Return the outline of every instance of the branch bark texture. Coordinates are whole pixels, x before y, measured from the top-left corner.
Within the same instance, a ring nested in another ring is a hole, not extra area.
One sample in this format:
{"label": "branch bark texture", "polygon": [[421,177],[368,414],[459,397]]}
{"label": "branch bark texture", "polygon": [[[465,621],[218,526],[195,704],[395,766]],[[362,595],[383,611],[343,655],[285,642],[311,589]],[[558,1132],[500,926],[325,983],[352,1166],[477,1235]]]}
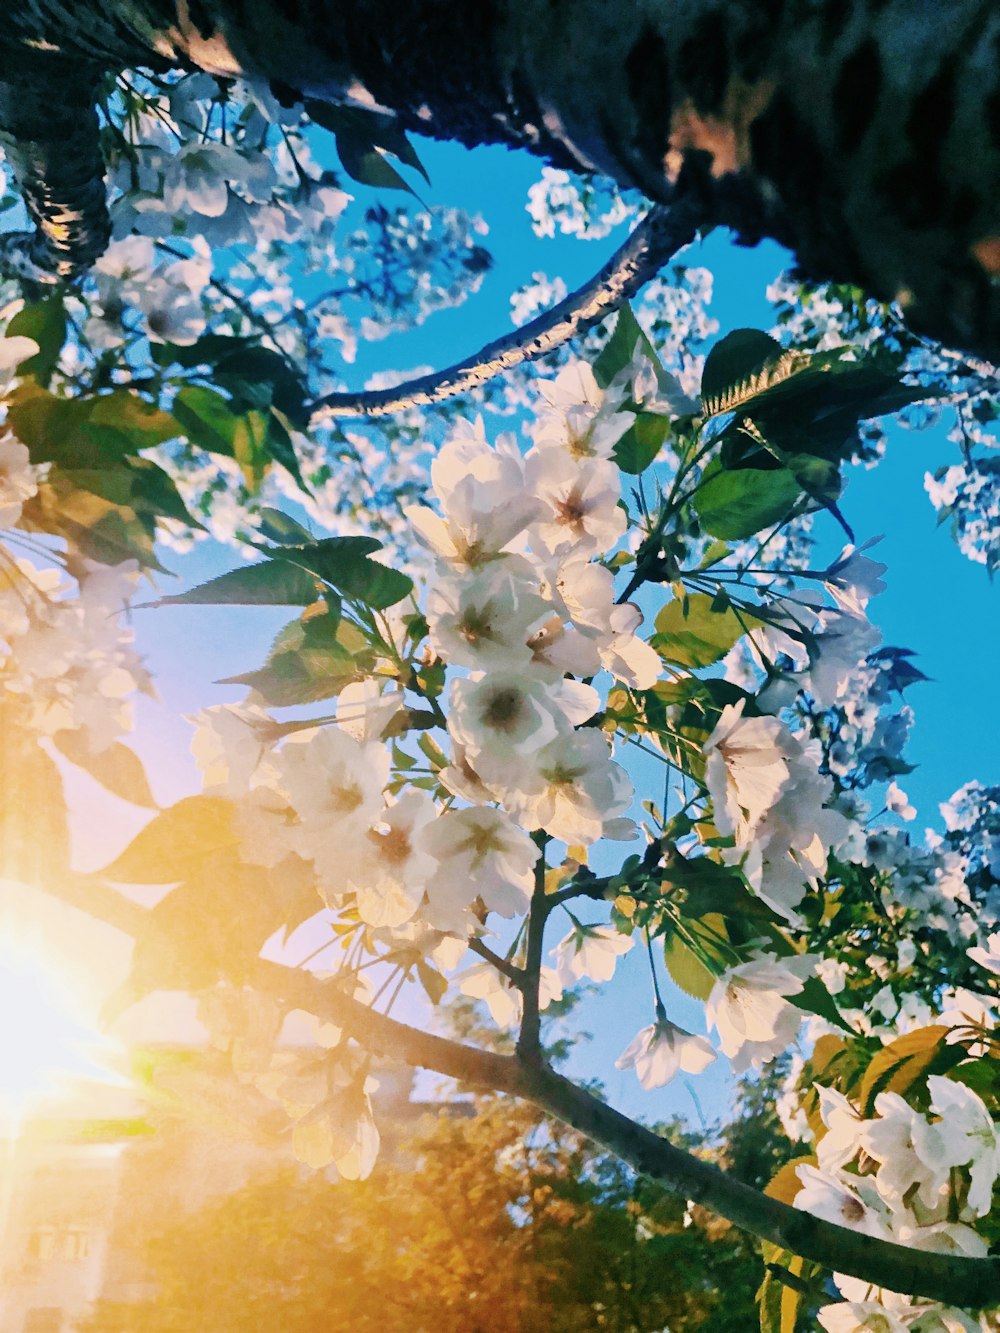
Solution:
{"label": "branch bark texture", "polygon": [[699,201],[681,200],[671,207],[654,206],[615,254],[596,275],[553,307],[520,328],[492,342],[468,358],[448,368],[409,381],[393,388],[357,393],[333,393],[316,400],[310,407],[312,424],[334,417],[377,417],[431,405],[476,388],[524,362],[535,360],[589,330],[630,298],[665,265],[676,252],[692,241],[707,221]]}
{"label": "branch bark texture", "polygon": [[373,0],[22,0],[7,0],[0,40],[0,68],[10,90],[0,114],[17,140],[17,100],[37,84],[36,100],[71,110],[81,128],[70,149],[59,113],[32,133],[29,165],[14,166],[42,231],[55,215],[68,215],[82,231],[60,263],[77,268],[89,262],[87,237],[102,224],[94,197],[96,130],[79,85],[59,78],[64,71],[203,69],[226,78],[246,73],[288,94],[394,113],[402,128],[471,145],[500,143],[529,150],[561,166],[604,174],[664,205],[673,202],[679,181],[698,180],[707,216],[724,222],[750,243],[767,235],[794,249],[806,277],[855,283],[881,299],[899,299],[916,330],[995,362],[1000,352],[1000,11],[991,0],[731,0],[501,0],[414,0],[390,7]]}

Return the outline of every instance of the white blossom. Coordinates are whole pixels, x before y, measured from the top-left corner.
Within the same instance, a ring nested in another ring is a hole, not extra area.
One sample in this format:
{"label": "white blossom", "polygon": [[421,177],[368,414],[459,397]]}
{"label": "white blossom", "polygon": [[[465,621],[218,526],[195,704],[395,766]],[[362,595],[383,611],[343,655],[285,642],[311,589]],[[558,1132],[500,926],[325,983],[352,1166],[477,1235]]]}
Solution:
{"label": "white blossom", "polygon": [[640,1031],[616,1061],[616,1067],[620,1069],[634,1068],[641,1085],[648,1090],[665,1085],[681,1070],[693,1074],[701,1073],[717,1056],[707,1038],[687,1032],[664,1017]]}

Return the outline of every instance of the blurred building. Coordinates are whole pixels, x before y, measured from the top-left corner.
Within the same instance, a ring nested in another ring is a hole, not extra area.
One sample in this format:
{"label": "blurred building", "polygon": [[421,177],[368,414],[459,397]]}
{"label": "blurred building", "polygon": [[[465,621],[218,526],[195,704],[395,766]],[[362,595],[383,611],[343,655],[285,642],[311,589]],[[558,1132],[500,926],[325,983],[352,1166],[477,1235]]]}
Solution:
{"label": "blurred building", "polygon": [[[204,1048],[170,1046],[149,1053],[151,1082],[166,1087],[182,1070],[187,1092],[202,1079],[205,1090],[203,1113],[183,1116],[141,1103],[128,1086],[83,1082],[34,1114],[0,1142],[0,1333],[71,1333],[98,1299],[127,1302],[156,1296],[145,1271],[145,1246],[166,1224],[293,1162],[287,1118],[266,1101],[247,1106],[257,1095],[248,1089],[239,1106],[225,1104],[224,1089],[234,1087],[223,1056]],[[373,1100],[385,1151],[391,1154],[414,1121],[433,1106],[412,1100],[412,1069],[379,1068],[380,1089]]]}

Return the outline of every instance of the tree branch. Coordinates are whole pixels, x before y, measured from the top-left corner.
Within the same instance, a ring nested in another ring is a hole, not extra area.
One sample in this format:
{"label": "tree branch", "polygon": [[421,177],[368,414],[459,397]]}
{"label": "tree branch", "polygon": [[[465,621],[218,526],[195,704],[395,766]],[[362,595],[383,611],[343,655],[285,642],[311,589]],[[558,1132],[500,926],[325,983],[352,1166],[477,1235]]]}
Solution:
{"label": "tree branch", "polygon": [[648,282],[678,250],[695,239],[700,226],[706,225],[703,202],[687,197],[670,206],[653,207],[599,273],[552,308],[519,329],[492,342],[471,357],[448,368],[412,380],[394,388],[355,393],[332,393],[309,404],[312,425],[332,417],[373,418],[431,405],[480,386],[513,367],[534,360],[593,327]]}
{"label": "tree branch", "polygon": [[524,968],[521,988],[523,1001],[521,1025],[517,1043],[517,1054],[522,1061],[532,1064],[541,1063],[540,1026],[540,981],[545,927],[550,909],[545,890],[545,849],[547,838],[542,832],[531,835],[539,850],[534,875],[534,885],[528,921]]}
{"label": "tree branch", "polygon": [[[488,1052],[419,1030],[374,1010],[312,973],[258,958],[250,973],[260,986],[290,1005],[342,1026],[351,1038],[375,1054],[438,1072],[470,1085],[520,1096],[574,1128],[677,1195],[700,1204],[752,1234],[830,1269],[849,1274],[878,1287],[969,1309],[990,1308],[1000,1304],[1000,1257],[974,1258],[911,1249],[825,1221],[765,1195],[725,1174],[718,1168],[683,1151],[538,1062]],[[68,875],[59,881],[39,885],[47,892],[132,935],[142,934],[148,912],[97,878]]]}

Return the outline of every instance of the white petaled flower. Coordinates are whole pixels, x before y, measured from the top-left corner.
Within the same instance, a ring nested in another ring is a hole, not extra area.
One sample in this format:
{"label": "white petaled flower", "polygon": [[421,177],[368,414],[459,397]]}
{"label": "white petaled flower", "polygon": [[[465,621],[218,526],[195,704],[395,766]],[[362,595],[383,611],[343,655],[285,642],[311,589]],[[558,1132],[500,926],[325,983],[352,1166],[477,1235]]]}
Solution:
{"label": "white petaled flower", "polygon": [[362,681],[349,684],[338,695],[336,709],[336,724],[361,744],[380,741],[384,729],[404,704],[403,691],[396,689],[382,691],[378,682],[371,677]]}
{"label": "white petaled flower", "polygon": [[629,807],[633,797],[632,783],[624,769],[612,760],[603,734],[592,728],[558,736],[532,757],[530,769],[510,777],[524,786],[509,786],[504,792],[504,801],[520,824],[531,830],[541,829],[569,844],[589,845],[602,836],[608,823],[620,819]]}
{"label": "white petaled flower", "polygon": [[247,793],[267,748],[266,733],[274,724],[265,710],[256,705],[244,703],[240,705],[219,705],[206,708],[190,719],[196,728],[191,744],[191,751],[201,771],[204,791],[237,798]]}
{"label": "white petaled flower", "polygon": [[520,1020],[522,1001],[521,993],[491,963],[484,961],[473,965],[455,977],[462,993],[485,1002],[495,1023],[501,1027],[510,1027]]}
{"label": "white petaled flower", "polygon": [[816,630],[810,641],[810,655],[808,688],[820,708],[832,707],[845,693],[858,667],[878,645],[881,640],[881,633],[864,615],[832,610],[818,613]]}
{"label": "white petaled flower", "polygon": [[[24,502],[36,494],[38,489],[37,480],[31,464],[28,448],[8,431],[0,436],[0,529],[10,528],[20,520]],[[7,341],[17,341],[17,339],[0,340],[0,347]]]}
{"label": "white petaled flower", "polygon": [[335,824],[347,819],[366,828],[375,821],[383,807],[381,794],[389,774],[389,755],[383,746],[374,744],[362,745],[343,730],[328,727],[297,733],[286,739],[275,760],[282,784],[303,824]]}
{"label": "white petaled flower", "polygon": [[917,812],[914,806],[910,804],[906,793],[900,789],[895,782],[891,782],[886,792],[886,805],[887,809],[905,821],[912,821],[915,817]]}
{"label": "white petaled flower", "polygon": [[601,658],[594,642],[574,627],[566,627],[558,614],[552,611],[530,637],[527,644],[531,654],[531,668],[534,673],[550,681],[556,681],[567,674],[579,677],[594,676],[601,669]]}
{"label": "white petaled flower", "polygon": [[788,1002],[786,997],[800,993],[805,979],[814,969],[814,959],[808,954],[779,959],[768,953],[750,961],[728,969],[717,979],[706,1004],[707,1022],[718,1030],[723,1052],[730,1058],[735,1073],[741,1073],[750,1066],[758,1067],[786,1049],[797,1033],[803,1017],[803,1012]]}
{"label": "white petaled flower", "polygon": [[870,598],[885,591],[886,585],[880,577],[887,571],[887,566],[864,555],[863,552],[870,549],[883,539],[879,536],[868,540],[860,547],[846,546],[826,571],[826,587],[837,604],[843,610],[854,615],[862,615]]}
{"label": "white petaled flower", "polygon": [[783,742],[788,735],[787,728],[777,719],[770,717],[744,717],[745,699],[725,707],[715,728],[705,744],[705,781],[712,799],[715,823],[721,833],[735,836],[737,846],[747,845],[788,779],[788,765]]}
{"label": "white petaled flower", "polygon": [[374,927],[397,927],[410,920],[416,912],[428,881],[437,868],[435,858],[427,848],[427,830],[438,814],[431,798],[421,791],[408,791],[384,811],[376,826],[368,830],[357,861],[349,876],[355,890],[358,912],[363,920]]}
{"label": "white petaled flower", "polygon": [[493,779],[480,760],[480,755],[499,763],[533,754],[554,739],[559,733],[584,722],[598,710],[601,701],[593,687],[569,679],[548,683],[519,672],[504,670],[452,681],[451,685],[449,727],[452,736],[465,747],[488,781]]}
{"label": "white petaled flower", "polygon": [[557,969],[567,985],[586,977],[598,982],[606,982],[612,980],[617,960],[632,948],[634,941],[630,935],[623,934],[611,926],[578,924],[555,946],[554,953],[557,963]]}
{"label": "white petaled flower", "polygon": [[531,548],[546,557],[574,550],[604,553],[611,549],[626,532],[628,518],[619,503],[621,496],[620,473],[613,463],[598,459],[588,459],[578,462],[561,451],[543,450],[529,455],[526,461],[526,482],[530,493],[539,497],[547,511],[531,526]]}
{"label": "white petaled flower", "polygon": [[801,1164],[795,1169],[802,1186],[794,1198],[794,1207],[820,1218],[874,1237],[890,1239],[891,1213],[871,1179],[842,1172],[825,1172],[808,1164]]}
{"label": "white petaled flower", "polygon": [[869,1156],[880,1164],[875,1179],[882,1196],[899,1207],[910,1188],[916,1187],[921,1202],[927,1209],[934,1209],[948,1185],[949,1173],[944,1134],[938,1126],[932,1125],[897,1094],[883,1091],[875,1099],[876,1118],[866,1123],[860,1137],[861,1144]]}
{"label": "white petaled flower", "polygon": [[555,381],[540,380],[537,386],[551,410],[541,414],[532,427],[532,435],[537,449],[561,449],[573,459],[588,458],[611,459],[614,446],[635,420],[633,413],[616,411],[622,397],[621,393],[606,394],[598,385],[589,363],[577,359],[560,370]]}
{"label": "white petaled flower", "polygon": [[5,393],[18,366],[38,353],[40,349],[39,344],[32,338],[22,335],[13,335],[0,338],[0,393]]}
{"label": "white petaled flower", "polygon": [[968,956],[982,967],[993,974],[1000,975],[1000,931],[989,934],[985,947],[978,945],[971,947],[967,950]]}
{"label": "white petaled flower", "polygon": [[866,1124],[858,1111],[848,1098],[834,1088],[817,1086],[820,1104],[820,1115],[827,1132],[818,1141],[817,1156],[820,1169],[825,1172],[835,1172],[857,1156],[861,1143],[860,1136]]}
{"label": "white petaled flower", "polygon": [[626,393],[643,411],[676,419],[680,416],[696,414],[700,409],[700,400],[686,395],[678,378],[665,370],[658,359],[651,359],[642,339],[638,339],[629,364],[617,373],[610,387]]}
{"label": "white petaled flower", "polygon": [[452,761],[438,772],[438,779],[448,791],[473,805],[481,805],[498,800],[497,793],[483,778],[477,771],[470,760],[465,746],[453,739],[452,744]]}
{"label": "white petaled flower", "polygon": [[663,667],[662,660],[654,648],[636,633],[643,619],[641,611],[632,602],[613,606],[608,617],[608,633],[598,636],[596,641],[602,664],[615,678],[636,689],[650,689],[660,677]]}
{"label": "white petaled flower", "polygon": [[462,810],[444,811],[425,832],[424,845],[439,863],[426,885],[427,905],[421,915],[437,929],[461,933],[468,929],[468,908],[480,898],[489,910],[507,918],[527,908],[532,887],[532,873],[540,852],[533,840],[502,811],[483,806]]}
{"label": "white petaled flower", "polygon": [[464,422],[437,454],[431,468],[433,488],[443,510],[443,518],[424,506],[409,506],[404,512],[418,536],[440,559],[461,567],[476,568],[504,555],[530,524],[546,513],[546,507],[526,484],[524,464],[514,444],[500,440],[495,450],[485,441],[481,420],[474,426]]}
{"label": "white petaled flower", "polygon": [[638,1033],[616,1062],[616,1067],[620,1069],[634,1068],[642,1087],[651,1089],[665,1085],[681,1070],[693,1074],[700,1073],[715,1060],[716,1054],[707,1038],[690,1033],[662,1017]]}
{"label": "white petaled flower", "polygon": [[427,613],[431,644],[438,656],[450,663],[476,670],[515,668],[526,665],[533,655],[527,641],[551,614],[551,609],[526,580],[500,563],[491,565],[469,577],[442,578],[428,594]]}
{"label": "white petaled flower", "polygon": [[826,1333],[907,1333],[907,1328],[894,1313],[875,1301],[845,1302],[827,1305],[817,1310],[817,1320]]}
{"label": "white petaled flower", "polygon": [[[967,1167],[971,1175],[967,1206],[975,1216],[981,1217],[989,1214],[994,1185],[1000,1172],[1000,1131],[980,1097],[970,1088],[939,1075],[928,1077],[928,1088],[931,1094],[931,1108],[941,1119],[940,1135],[944,1142],[945,1161],[950,1165]],[[936,1141],[928,1146],[926,1156],[930,1156],[936,1146]]]}

